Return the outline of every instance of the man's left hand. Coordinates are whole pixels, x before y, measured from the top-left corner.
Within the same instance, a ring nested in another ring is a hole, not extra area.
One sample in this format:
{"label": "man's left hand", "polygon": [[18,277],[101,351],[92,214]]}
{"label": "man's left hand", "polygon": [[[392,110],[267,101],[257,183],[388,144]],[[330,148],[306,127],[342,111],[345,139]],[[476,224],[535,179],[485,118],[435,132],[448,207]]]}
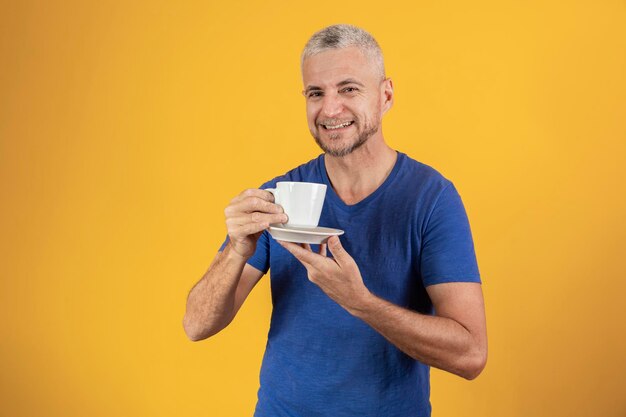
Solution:
{"label": "man's left hand", "polygon": [[[281,241],[277,242],[287,250],[303,264],[307,271],[309,280],[317,285],[333,300],[349,311],[358,309],[370,293],[364,284],[359,268],[353,258],[346,252],[337,236],[333,236],[327,240],[327,244],[321,244],[319,253],[313,252],[309,244],[297,244]],[[327,246],[334,258],[326,257]]]}

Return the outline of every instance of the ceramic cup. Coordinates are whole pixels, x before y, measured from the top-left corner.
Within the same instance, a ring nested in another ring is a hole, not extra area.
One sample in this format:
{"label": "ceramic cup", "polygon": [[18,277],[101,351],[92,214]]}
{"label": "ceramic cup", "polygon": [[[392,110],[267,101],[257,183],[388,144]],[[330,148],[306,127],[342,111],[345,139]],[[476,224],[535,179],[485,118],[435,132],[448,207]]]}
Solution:
{"label": "ceramic cup", "polygon": [[276,182],[276,188],[264,189],[274,195],[275,203],[282,206],[289,219],[283,226],[286,227],[292,227],[313,228],[317,228],[323,205],[327,186],[324,184],[301,182]]}

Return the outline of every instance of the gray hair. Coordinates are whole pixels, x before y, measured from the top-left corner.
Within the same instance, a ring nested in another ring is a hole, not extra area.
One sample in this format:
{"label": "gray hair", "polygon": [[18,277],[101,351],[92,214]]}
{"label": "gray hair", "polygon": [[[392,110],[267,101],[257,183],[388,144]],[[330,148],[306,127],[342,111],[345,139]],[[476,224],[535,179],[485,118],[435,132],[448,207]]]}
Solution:
{"label": "gray hair", "polygon": [[341,49],[351,47],[357,47],[363,52],[365,56],[371,60],[376,67],[382,79],[385,79],[385,72],[382,51],[376,40],[366,31],[355,26],[344,24],[337,24],[325,28],[315,33],[309,40],[305,46],[301,56],[301,68],[303,68],[305,59],[309,57],[331,49]]}

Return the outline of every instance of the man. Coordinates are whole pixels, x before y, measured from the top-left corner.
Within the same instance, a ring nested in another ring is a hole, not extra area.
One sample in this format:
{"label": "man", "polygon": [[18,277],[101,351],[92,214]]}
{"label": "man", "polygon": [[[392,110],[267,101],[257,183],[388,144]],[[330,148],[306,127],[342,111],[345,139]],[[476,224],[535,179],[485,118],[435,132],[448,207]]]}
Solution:
{"label": "man", "polygon": [[[385,76],[382,54],[377,43],[367,32],[349,25],[334,25],[315,33],[302,53],[302,72],[309,130],[325,154],[255,189],[246,190],[233,199],[225,211],[228,237],[206,273],[189,294],[183,328],[192,340],[204,339],[227,327],[258,280],[271,268],[273,312],[262,368],[255,416],[430,416],[429,387],[430,365],[472,380],[486,366],[487,342],[483,299],[470,229],[462,202],[452,183],[432,169],[389,147],[384,140],[380,122],[393,103],[393,82]],[[324,183],[329,186],[319,225],[346,230],[342,238],[331,237],[325,245],[300,245],[275,241],[266,231],[271,223],[285,223],[287,218],[270,193],[261,189],[273,187],[280,180]]]}

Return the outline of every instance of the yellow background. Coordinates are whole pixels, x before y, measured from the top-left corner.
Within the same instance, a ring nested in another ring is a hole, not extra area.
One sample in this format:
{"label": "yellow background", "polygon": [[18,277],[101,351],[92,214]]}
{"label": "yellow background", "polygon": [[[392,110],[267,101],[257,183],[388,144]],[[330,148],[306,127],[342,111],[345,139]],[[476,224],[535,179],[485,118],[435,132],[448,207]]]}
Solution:
{"label": "yellow background", "polygon": [[396,104],[383,123],[388,144],[439,170],[457,184],[470,217],[486,296],[490,350],[487,369],[472,383],[434,369],[432,379],[433,416],[587,416],[622,417],[626,415],[625,241],[626,237],[626,1],[506,1],[398,2],[394,1],[298,2],[39,1],[2,2],[0,8],[0,311],[0,416],[251,416],[271,307],[267,276],[254,291],[231,327],[206,342],[190,343],[181,326],[187,292],[206,270],[226,232],[222,211],[233,196],[314,157],[320,152],[307,131],[298,56],[309,35],[327,24],[343,22],[357,24],[372,32],[384,50],[388,74],[395,82]]}

